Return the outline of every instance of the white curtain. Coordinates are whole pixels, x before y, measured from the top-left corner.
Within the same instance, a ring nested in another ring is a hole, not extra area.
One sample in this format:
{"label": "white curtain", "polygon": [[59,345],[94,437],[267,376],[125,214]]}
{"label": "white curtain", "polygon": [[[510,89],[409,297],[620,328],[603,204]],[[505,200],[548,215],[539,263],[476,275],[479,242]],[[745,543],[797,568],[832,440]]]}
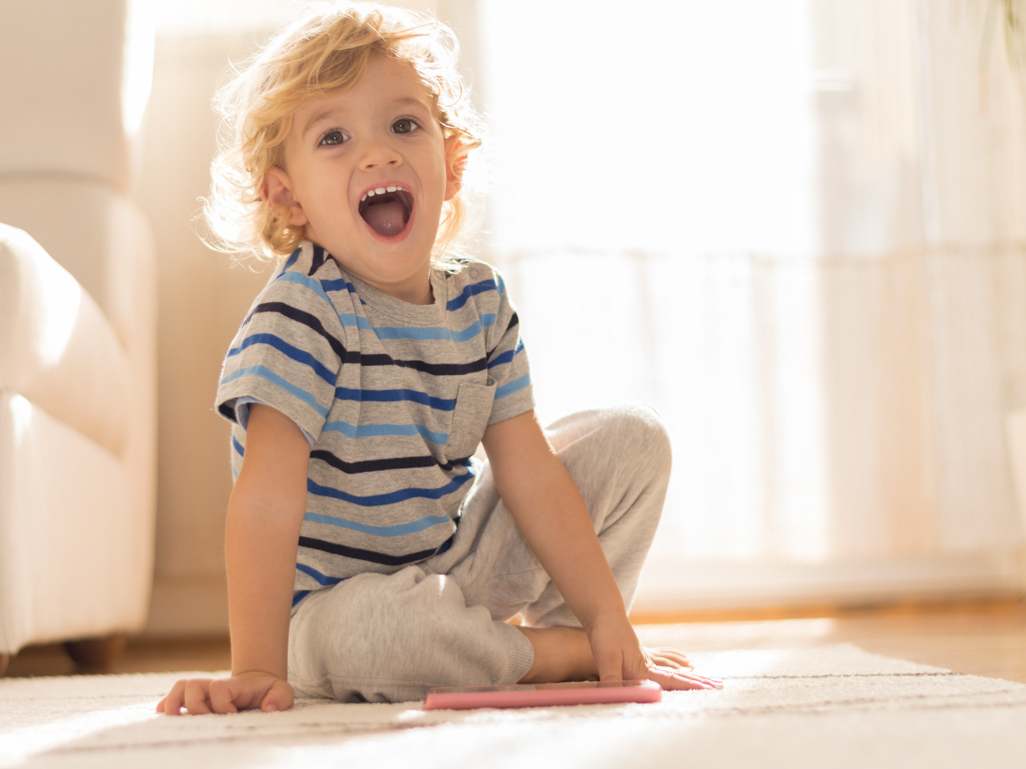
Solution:
{"label": "white curtain", "polygon": [[647,400],[664,414],[674,440],[675,466],[668,505],[638,600],[649,608],[828,599],[839,600],[1021,587],[1023,535],[1003,433],[1008,413],[1026,404],[1026,90],[1008,62],[1001,28],[987,42],[988,0],[736,0],[732,3],[571,0],[450,0],[437,7],[458,29],[475,98],[484,105],[496,150],[487,229],[476,245],[505,270],[520,305],[542,416],[625,399]]}
{"label": "white curtain", "polygon": [[[1026,75],[1008,62],[999,12],[1007,0],[683,0],[396,0],[437,15],[457,28],[472,96],[486,114],[495,150],[485,230],[472,247],[504,268],[521,309],[543,418],[616,400],[645,400],[663,412],[674,439],[675,467],[665,517],[641,585],[640,606],[673,608],[789,601],[836,600],[1022,587],[1023,534],[1004,434],[1008,413],[1026,407]],[[188,0],[173,7],[140,0],[153,8],[163,34],[266,30],[284,23],[303,4],[290,0]]]}

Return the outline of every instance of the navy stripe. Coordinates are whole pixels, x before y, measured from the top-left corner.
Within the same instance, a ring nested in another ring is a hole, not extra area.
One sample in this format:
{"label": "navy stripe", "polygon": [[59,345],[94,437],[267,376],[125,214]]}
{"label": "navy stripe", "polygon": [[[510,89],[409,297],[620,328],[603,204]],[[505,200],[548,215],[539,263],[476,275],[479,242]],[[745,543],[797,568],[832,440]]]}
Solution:
{"label": "navy stripe", "polygon": [[451,538],[439,548],[430,549],[408,554],[393,556],[385,554],[347,546],[310,537],[301,536],[298,542],[299,546],[349,558],[390,566],[399,566],[419,561],[448,550],[451,545]]}
{"label": "navy stripe", "polygon": [[321,246],[314,244],[312,253],[311,266],[307,277],[312,277],[327,261],[329,257],[326,254],[325,250]]}
{"label": "navy stripe", "polygon": [[233,432],[231,438],[232,444],[240,456],[244,458],[244,447],[238,442]]}
{"label": "navy stripe", "polygon": [[292,602],[292,609],[304,598],[312,591],[309,590],[295,591]]}
{"label": "navy stripe", "polygon": [[475,475],[468,467],[468,473],[451,479],[448,483],[443,486],[435,488],[406,488],[387,493],[362,496],[353,494],[319,484],[308,478],[308,492],[319,496],[337,499],[365,507],[374,507],[394,504],[413,499],[427,499],[438,500],[456,491]]}
{"label": "navy stripe", "polygon": [[[308,277],[313,277],[321,268],[326,263],[333,260],[333,257],[329,254],[320,246],[314,244],[311,264],[311,268],[308,273]],[[359,297],[356,287],[351,283],[342,278],[331,280],[319,279],[322,287],[325,291],[339,291],[344,289],[348,292],[353,294]],[[361,304],[367,304],[360,298]]]}
{"label": "navy stripe", "polygon": [[333,372],[307,351],[297,348],[275,335],[267,333],[258,333],[247,336],[239,346],[228,351],[226,357],[232,357],[239,354],[245,349],[258,344],[264,344],[275,348],[296,362],[309,366],[319,377],[329,384],[334,384],[337,380],[337,372]]}
{"label": "navy stripe", "polygon": [[[499,337],[500,341],[508,334],[510,330],[519,325],[519,319],[517,314],[515,311],[511,317],[503,334]],[[498,345],[496,347],[488,351],[489,356],[497,349]]]}
{"label": "navy stripe", "polygon": [[460,296],[448,301],[446,309],[451,311],[459,309],[464,306],[468,299],[472,296],[489,291],[497,291],[498,288],[494,280],[489,279],[473,284],[467,285],[463,290]]}
{"label": "navy stripe", "polygon": [[341,582],[344,578],[333,577],[325,575],[313,568],[305,564],[297,563],[296,569],[306,574],[323,586],[331,586]]}
{"label": "navy stripe", "polygon": [[436,376],[455,376],[474,373],[487,369],[487,358],[483,357],[472,362],[463,364],[430,363],[419,360],[396,360],[385,354],[371,354],[363,356],[360,362],[365,366],[383,366],[394,365],[401,368],[407,368]]}
{"label": "navy stripe", "polygon": [[442,411],[453,411],[456,404],[456,399],[436,398],[415,390],[405,389],[377,390],[360,390],[338,387],[334,393],[337,400],[347,400],[361,402],[390,402],[411,401]]}
{"label": "navy stripe", "polygon": [[[344,289],[349,292],[358,296],[356,288],[353,284],[347,281],[343,278],[329,280],[321,279],[321,284],[325,291],[340,291]],[[361,298],[361,303],[365,304],[362,299]]]}
{"label": "navy stripe", "polygon": [[277,313],[294,321],[305,325],[325,339],[340,358],[347,362],[347,351],[343,344],[326,330],[320,320],[313,315],[283,302],[268,302],[258,305],[242,324],[244,327],[256,313],[271,312]]}
{"label": "navy stripe", "polygon": [[352,462],[343,461],[329,451],[318,449],[310,453],[310,458],[320,460],[334,468],[348,474],[429,467],[439,466],[446,471],[452,470],[454,466],[462,466],[467,467],[471,466],[470,458],[457,459],[444,463],[439,462],[433,457],[429,455],[423,456],[387,458]]}

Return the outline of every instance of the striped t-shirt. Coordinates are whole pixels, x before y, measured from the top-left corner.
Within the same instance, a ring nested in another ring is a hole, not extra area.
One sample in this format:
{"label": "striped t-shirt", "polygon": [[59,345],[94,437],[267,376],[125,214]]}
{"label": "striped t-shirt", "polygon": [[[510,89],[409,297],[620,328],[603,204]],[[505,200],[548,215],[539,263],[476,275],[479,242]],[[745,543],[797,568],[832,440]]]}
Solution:
{"label": "striped t-shirt", "polygon": [[236,478],[243,462],[249,403],[256,402],[276,408],[297,423],[311,443],[306,511],[299,539],[294,606],[308,593],[363,572],[392,572],[446,549],[457,527],[461,503],[474,482],[476,461],[471,461],[487,426],[534,408],[527,356],[520,338],[518,318],[501,277],[487,264],[469,260],[457,271],[431,270],[434,304],[421,306],[397,300],[346,273],[321,247],[304,241],[257,298],[227,352],[216,400],[218,411],[232,422],[232,466]]}

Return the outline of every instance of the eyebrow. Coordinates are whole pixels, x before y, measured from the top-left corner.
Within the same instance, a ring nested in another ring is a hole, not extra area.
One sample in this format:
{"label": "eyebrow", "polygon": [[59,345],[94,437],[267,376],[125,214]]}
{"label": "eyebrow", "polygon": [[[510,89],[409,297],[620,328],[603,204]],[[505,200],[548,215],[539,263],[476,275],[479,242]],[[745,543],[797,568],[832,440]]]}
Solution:
{"label": "eyebrow", "polygon": [[336,110],[333,108],[328,108],[314,114],[309,120],[307,120],[300,133],[300,138],[305,139],[312,127],[332,114]]}
{"label": "eyebrow", "polygon": [[[314,114],[304,125],[300,133],[300,137],[305,139],[312,127],[321,121],[331,116],[338,109],[334,107],[328,107],[323,110]],[[427,110],[429,113],[433,112],[430,105],[421,100],[414,97],[401,97],[391,101],[391,106],[402,106],[409,105],[418,106]]]}

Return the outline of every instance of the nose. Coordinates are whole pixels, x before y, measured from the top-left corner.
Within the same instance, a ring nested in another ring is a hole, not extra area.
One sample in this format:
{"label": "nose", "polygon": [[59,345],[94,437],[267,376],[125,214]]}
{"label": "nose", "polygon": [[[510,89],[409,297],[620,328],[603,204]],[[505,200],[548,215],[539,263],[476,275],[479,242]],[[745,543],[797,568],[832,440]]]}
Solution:
{"label": "nose", "polygon": [[367,140],[363,148],[360,165],[363,170],[370,170],[401,165],[402,157],[393,145],[385,137],[375,137]]}

